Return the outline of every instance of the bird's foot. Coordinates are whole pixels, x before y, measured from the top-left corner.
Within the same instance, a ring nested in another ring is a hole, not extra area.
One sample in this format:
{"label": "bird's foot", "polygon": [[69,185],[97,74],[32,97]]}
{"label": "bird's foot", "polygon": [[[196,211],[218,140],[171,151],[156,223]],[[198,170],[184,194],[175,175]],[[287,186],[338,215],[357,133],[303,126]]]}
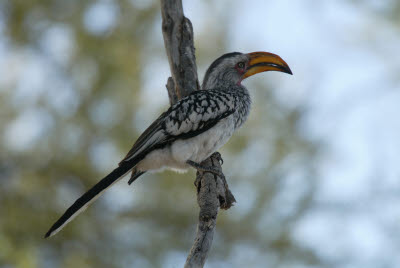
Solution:
{"label": "bird's foot", "polygon": [[189,160],[187,160],[186,163],[191,166],[195,168],[197,170],[201,172],[208,172],[213,173],[213,174],[218,176],[225,181],[225,177],[223,173],[219,170],[213,167],[207,167],[193,161]]}
{"label": "bird's foot", "polygon": [[219,152],[215,152],[210,156],[213,158],[217,159],[222,167],[222,164],[223,166],[224,160],[222,158],[221,154]]}
{"label": "bird's foot", "polygon": [[[218,176],[222,181],[224,194],[223,194],[219,196],[220,200],[220,207],[223,209],[229,209],[236,201],[233,195],[229,189],[228,183],[227,182],[225,176],[220,169],[213,167],[204,166],[200,164],[190,160],[189,159],[186,163],[191,166],[195,168],[198,172],[208,172],[213,173],[213,174]],[[201,186],[201,182],[202,176],[196,176],[196,180],[194,182],[195,187],[196,186],[198,194],[200,192]],[[218,152],[212,155],[212,157],[218,158],[215,160],[221,161],[222,159],[217,159],[222,156]]]}
{"label": "bird's foot", "polygon": [[[193,161],[189,160],[187,160],[186,163],[196,169],[197,171],[202,172],[209,172],[220,177],[225,185],[227,184],[226,182],[225,175],[219,170],[213,167],[207,167]],[[196,187],[198,192],[200,191],[201,185],[201,177],[197,176],[195,182],[194,180],[194,184]],[[218,152],[219,156],[221,155]]]}

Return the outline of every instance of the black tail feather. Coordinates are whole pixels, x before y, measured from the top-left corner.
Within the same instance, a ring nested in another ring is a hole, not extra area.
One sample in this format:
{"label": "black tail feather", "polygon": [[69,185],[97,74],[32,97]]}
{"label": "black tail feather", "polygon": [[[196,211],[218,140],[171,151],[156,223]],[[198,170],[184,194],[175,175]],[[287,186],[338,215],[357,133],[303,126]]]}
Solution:
{"label": "black tail feather", "polygon": [[125,174],[129,172],[134,165],[126,163],[125,165],[121,165],[100,181],[78,199],[69,207],[63,215],[59,218],[45,235],[45,239],[46,238],[58,232],[63,226],[74,218],[99,196],[102,192],[124,176]]}

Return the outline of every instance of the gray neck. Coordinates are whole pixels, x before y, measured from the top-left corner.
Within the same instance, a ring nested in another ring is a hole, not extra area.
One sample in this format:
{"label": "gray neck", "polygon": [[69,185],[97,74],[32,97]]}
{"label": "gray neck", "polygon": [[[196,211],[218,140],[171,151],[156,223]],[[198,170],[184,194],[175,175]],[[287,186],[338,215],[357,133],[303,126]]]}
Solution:
{"label": "gray neck", "polygon": [[207,90],[211,89],[224,88],[236,87],[237,85],[231,82],[236,80],[231,78],[233,77],[229,77],[231,73],[222,73],[216,74],[212,73],[214,74],[207,74],[203,81],[202,88]]}
{"label": "gray neck", "polygon": [[226,92],[241,96],[242,97],[246,98],[250,98],[249,92],[248,91],[246,87],[241,84],[235,84],[231,82],[227,82],[226,80],[220,80],[218,79],[213,81],[208,79],[203,81],[202,89],[205,90],[213,90]]}
{"label": "gray neck", "polygon": [[223,92],[227,95],[234,99],[234,104],[236,112],[235,113],[235,127],[238,128],[246,121],[250,111],[251,105],[251,98],[249,92],[246,87],[242,85],[238,85],[230,83],[219,83],[216,87],[210,88],[201,88],[204,90],[213,90]]}
{"label": "gray neck", "polygon": [[248,116],[250,111],[251,105],[251,98],[249,92],[245,86],[241,85],[234,85],[236,86],[231,86],[228,92],[234,95],[237,102],[236,109],[237,113],[236,124],[236,128],[240,127],[247,119]]}

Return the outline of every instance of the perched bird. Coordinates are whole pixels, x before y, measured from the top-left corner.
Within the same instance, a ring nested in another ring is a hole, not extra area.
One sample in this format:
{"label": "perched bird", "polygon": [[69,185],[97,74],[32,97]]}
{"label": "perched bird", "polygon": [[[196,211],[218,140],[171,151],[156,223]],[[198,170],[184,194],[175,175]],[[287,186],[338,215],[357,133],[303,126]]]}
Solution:
{"label": "perched bird", "polygon": [[234,52],[221,56],[212,63],[206,72],[201,89],[180,100],[173,105],[148,127],[135,143],[124,159],[120,162],[119,166],[78,199],[67,210],[45,235],[46,238],[55,234],[100,196],[106,189],[124,177],[127,173],[132,172],[129,184],[147,171],[157,171],[167,168],[177,170],[185,170],[191,167],[201,171],[219,172],[199,165],[202,161],[218,150],[247,119],[251,104],[251,100],[248,90],[241,84],[242,80],[255,74],[266,71],[278,71],[293,74],[284,60],[275,54],[264,52],[257,52],[246,54]]}

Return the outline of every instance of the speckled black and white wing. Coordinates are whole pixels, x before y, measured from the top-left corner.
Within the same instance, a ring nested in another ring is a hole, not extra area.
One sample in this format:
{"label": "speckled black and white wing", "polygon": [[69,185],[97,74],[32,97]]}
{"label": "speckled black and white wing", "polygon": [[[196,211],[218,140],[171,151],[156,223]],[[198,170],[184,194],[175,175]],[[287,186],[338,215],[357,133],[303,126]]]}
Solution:
{"label": "speckled black and white wing", "polygon": [[139,138],[127,155],[121,162],[141,160],[149,152],[155,149],[162,148],[175,141],[181,139],[188,139],[198,135],[208,130],[217,124],[221,120],[227,117],[235,112],[235,106],[236,100],[232,95],[223,92],[211,90],[209,91],[202,90],[194,92],[180,101],[172,106],[155,121]]}

